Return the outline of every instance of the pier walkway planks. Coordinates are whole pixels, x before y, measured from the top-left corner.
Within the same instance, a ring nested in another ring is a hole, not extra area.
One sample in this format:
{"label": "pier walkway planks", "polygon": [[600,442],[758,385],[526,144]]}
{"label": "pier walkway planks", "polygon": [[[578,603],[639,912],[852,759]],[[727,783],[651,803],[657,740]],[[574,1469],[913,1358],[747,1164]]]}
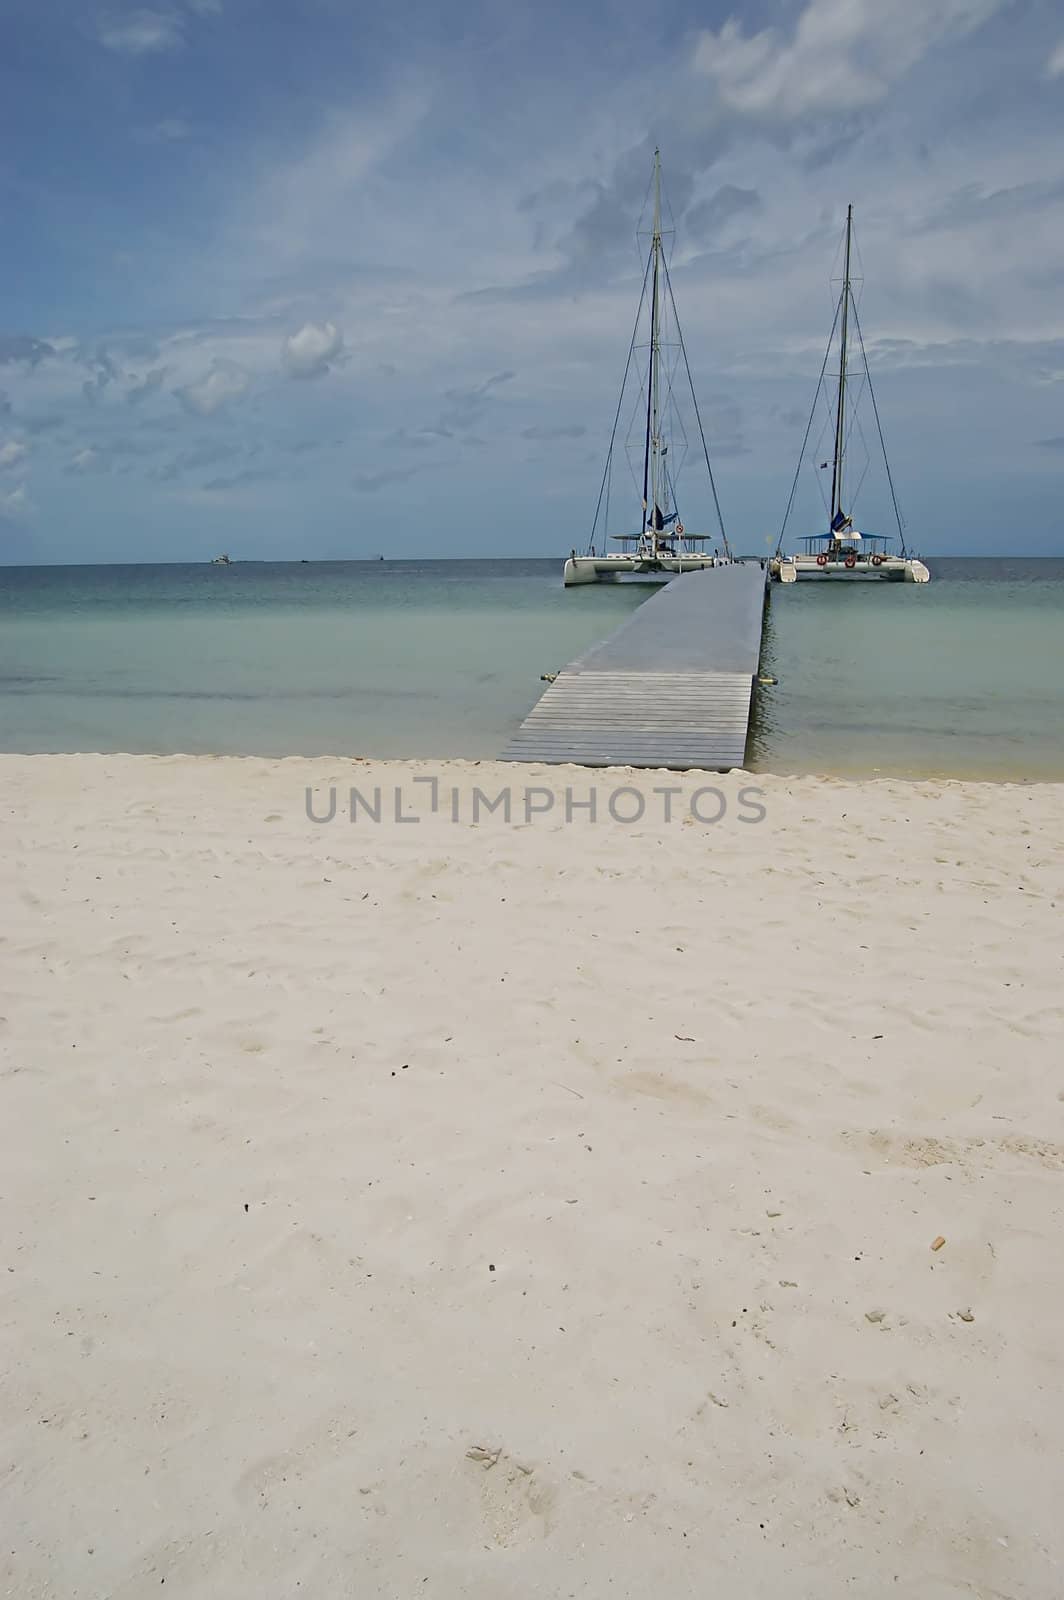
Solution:
{"label": "pier walkway planks", "polygon": [[529,713],[502,754],[511,761],[719,770],[743,766],[754,682],[758,674],[767,572],[759,561],[747,561],[685,574],[668,582],[607,638],[564,668]]}

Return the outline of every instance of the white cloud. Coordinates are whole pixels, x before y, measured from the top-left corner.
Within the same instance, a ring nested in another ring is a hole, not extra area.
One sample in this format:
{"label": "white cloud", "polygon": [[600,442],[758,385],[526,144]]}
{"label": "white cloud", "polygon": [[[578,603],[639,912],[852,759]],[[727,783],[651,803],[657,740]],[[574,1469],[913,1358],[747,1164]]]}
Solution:
{"label": "white cloud", "polygon": [[247,372],[234,364],[217,364],[204,377],[175,391],[185,409],[194,414],[206,417],[212,415],[230,403],[243,397],[249,386],[249,376]]}
{"label": "white cloud", "polygon": [[298,155],[267,171],[249,195],[249,211],[235,218],[237,248],[246,253],[249,229],[257,236],[257,249],[266,251],[277,266],[327,252],[352,234],[366,244],[365,217],[359,215],[359,196],[368,179],[419,127],[430,105],[427,95],[414,86],[387,97],[367,101],[359,111],[328,114],[312,143]]}
{"label": "white cloud", "polygon": [[1064,41],[1060,42],[1050,56],[1046,66],[1046,73],[1051,79],[1064,75]]}
{"label": "white cloud", "polygon": [[116,52],[136,56],[164,52],[180,48],[184,43],[183,19],[174,12],[140,9],[121,15],[112,15],[100,21],[98,28],[99,40],[106,48]]}
{"label": "white cloud", "polygon": [[950,36],[966,34],[989,18],[1003,0],[848,0],[808,0],[789,39],[773,27],[747,37],[738,21],[730,18],[718,32],[703,31],[695,51],[695,68],[714,81],[723,104],[737,112],[778,120],[794,119],[816,110],[826,114],[858,110],[885,97],[892,83],[909,71],[935,44]]}
{"label": "white cloud", "polygon": [[14,490],[0,497],[0,520],[15,521],[21,520],[28,515],[32,508],[24,484]]}
{"label": "white cloud", "polygon": [[29,453],[28,445],[19,440],[9,440],[0,446],[0,471],[12,470],[26,459]]}
{"label": "white cloud", "polygon": [[343,347],[343,334],[332,322],[317,324],[306,322],[296,334],[285,338],[282,349],[282,361],[289,376],[297,378],[313,378],[328,371],[330,363],[336,359]]}
{"label": "white cloud", "polygon": [[85,472],[91,470],[100,459],[98,450],[90,447],[84,447],[75,453],[70,461],[68,470],[75,472]]}

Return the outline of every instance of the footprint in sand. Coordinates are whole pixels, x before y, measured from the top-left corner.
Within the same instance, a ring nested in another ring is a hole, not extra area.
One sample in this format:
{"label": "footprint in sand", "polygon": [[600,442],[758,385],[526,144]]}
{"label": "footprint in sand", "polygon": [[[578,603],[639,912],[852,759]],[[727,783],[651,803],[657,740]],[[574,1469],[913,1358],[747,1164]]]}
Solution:
{"label": "footprint in sand", "polygon": [[466,1453],[467,1472],[479,1491],[483,1515],[488,1535],[494,1544],[505,1547],[544,1536],[548,1530],[548,1519],[554,1500],[554,1491],[531,1465],[511,1459],[500,1447],[474,1445]]}
{"label": "footprint in sand", "polygon": [[995,1138],[973,1137],[956,1139],[927,1136],[897,1136],[877,1131],[842,1131],[840,1141],[844,1147],[861,1149],[891,1165],[914,1168],[951,1164],[1001,1171],[1020,1170],[1032,1165],[1048,1170],[1064,1170],[1064,1145],[1022,1134],[1007,1135]]}
{"label": "footprint in sand", "polygon": [[635,1071],[613,1077],[611,1084],[625,1095],[639,1094],[663,1101],[679,1102],[686,1105],[713,1106],[712,1097],[700,1088],[684,1082],[676,1075],[646,1071]]}
{"label": "footprint in sand", "polygon": [[259,1457],[248,1464],[234,1482],[233,1491],[238,1502],[266,1509],[272,1501],[297,1498],[305,1491],[306,1480],[353,1459],[357,1429],[349,1418],[339,1417],[322,1420],[296,1435],[288,1448],[276,1454]]}

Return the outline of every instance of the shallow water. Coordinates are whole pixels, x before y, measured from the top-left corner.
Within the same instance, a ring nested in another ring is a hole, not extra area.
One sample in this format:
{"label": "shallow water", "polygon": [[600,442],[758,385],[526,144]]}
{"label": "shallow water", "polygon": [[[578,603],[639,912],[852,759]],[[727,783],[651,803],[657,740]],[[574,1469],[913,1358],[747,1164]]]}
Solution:
{"label": "shallow water", "polygon": [[761,692],[751,748],[756,763],[772,770],[1030,778],[1064,777],[1064,560],[931,559],[932,582],[926,586],[884,584],[775,586],[764,638],[763,665],[781,681]]}
{"label": "shallow water", "polygon": [[[560,561],[240,563],[228,568],[170,565],[0,569],[0,748],[9,751],[117,751],[487,757],[496,754],[543,688],[540,674],[555,670],[614,627],[654,589],[635,584],[562,590]],[[1064,777],[1064,560],[931,560],[932,584],[773,587],[763,664],[780,682],[759,692],[749,763],[766,770],[1006,777]]]}

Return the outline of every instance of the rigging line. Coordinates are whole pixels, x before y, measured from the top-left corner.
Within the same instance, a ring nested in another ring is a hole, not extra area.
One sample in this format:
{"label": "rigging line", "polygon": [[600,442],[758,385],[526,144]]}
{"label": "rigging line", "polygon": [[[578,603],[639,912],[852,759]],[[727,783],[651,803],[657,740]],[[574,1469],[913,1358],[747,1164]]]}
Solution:
{"label": "rigging line", "polygon": [[[638,504],[641,492],[641,485],[636,471],[634,430],[644,408],[644,385],[641,377],[626,435],[624,450],[625,458],[631,478],[635,499]],[[638,439],[638,465],[642,466],[643,440],[641,435]]]}
{"label": "rigging line", "polygon": [[677,399],[671,380],[668,378],[664,413],[665,423],[663,427],[663,435],[666,439],[665,449],[677,450],[684,441]]}
{"label": "rigging line", "polygon": [[814,417],[810,420],[815,420],[815,413],[819,402],[823,413],[820,432],[816,442],[816,453],[823,453],[822,446],[826,446],[828,432],[834,430],[836,420],[833,407],[827,395],[826,390],[822,388],[822,394],[814,403]]}
{"label": "rigging line", "polygon": [[665,206],[668,212],[671,224],[671,228],[665,231],[673,235],[674,239],[676,232],[676,218],[672,208],[668,191],[664,183],[662,185],[662,195]]}
{"label": "rigging line", "polygon": [[686,370],[696,418],[701,438],[717,518],[720,529],[724,554],[730,559],[732,553],[726,533],[704,431],[702,424],[696,395],[674,297],[669,269],[666,261],[665,266],[665,277],[681,352]]}
{"label": "rigging line", "polygon": [[856,487],[852,489],[847,498],[850,506],[851,514],[855,512],[861,489],[871,465],[870,452],[859,414],[858,403],[866,386],[866,379],[862,374],[857,397],[850,402],[849,438],[850,442],[849,446],[850,458],[852,464],[855,436],[859,439],[865,456],[864,462],[861,467]]}
{"label": "rigging line", "polygon": [[630,455],[627,457],[629,472],[631,477],[635,500],[638,502],[641,492],[641,483]]}
{"label": "rigging line", "polygon": [[645,299],[647,280],[650,269],[649,257],[643,279],[642,289],[631,340],[614,421],[606,464],[596,506],[595,514],[588,546],[589,550],[594,538],[613,453],[615,439],[637,335],[641,313]]}
{"label": "rigging line", "polygon": [[816,389],[799,456],[775,553],[778,558],[781,552],[787,524],[791,512],[813,420],[820,397],[825,373],[833,342],[842,301],[841,295],[836,305],[835,314]]}
{"label": "rigging line", "polygon": [[643,219],[646,213],[654,179],[653,167],[652,167],[639,217],[635,234],[632,242],[637,261],[642,262],[642,254],[641,239],[647,231],[642,226]]}
{"label": "rigging line", "polygon": [[851,513],[855,512],[860,493],[871,465],[870,454],[859,417],[855,415],[851,428],[851,442],[853,436],[852,429],[855,427],[865,453],[865,459],[859,475],[856,487],[849,497]]}
{"label": "rigging line", "polygon": [[[819,465],[819,459],[823,453],[823,447],[826,443],[826,435],[828,431],[828,424],[826,421],[809,463],[814,470],[814,478],[824,511],[825,522],[829,523],[832,515],[824,485],[825,474]],[[833,423],[832,425],[832,440],[833,438]]]}
{"label": "rigging line", "polygon": [[820,495],[826,520],[830,520],[831,513],[827,497],[822,483],[818,474],[817,481],[818,491]]}
{"label": "rigging line", "polygon": [[[678,478],[686,459],[689,448],[689,442],[678,399],[670,384],[671,432],[668,445],[674,463],[673,482]],[[679,458],[679,466],[674,465]]]}
{"label": "rigging line", "polygon": [[[676,513],[676,521],[682,521],[678,499],[676,491],[676,483],[674,478],[671,485],[673,510],[674,509]],[[687,540],[686,532],[676,536],[686,544]]]}
{"label": "rigging line", "polygon": [[[609,516],[610,496],[612,477],[612,462],[613,450],[611,445],[608,462],[609,474],[606,485],[605,505],[603,525],[603,540],[604,546],[608,544],[609,536]],[[594,534],[591,543],[592,549],[594,545]]]}
{"label": "rigging line", "polygon": [[625,451],[630,464],[633,458],[637,444],[640,461],[642,457],[644,442],[641,433],[636,435],[636,424],[641,419],[645,404],[645,387],[641,378],[627,428],[625,439]]}
{"label": "rigging line", "polygon": [[830,522],[831,512],[824,486],[824,474],[820,460],[826,448],[831,452],[827,442],[829,430],[833,444],[834,434],[834,418],[826,414],[810,460],[810,465],[814,470],[813,474],[824,511],[825,522]]}
{"label": "rigging line", "polygon": [[[820,430],[815,443],[814,455],[821,456],[828,447],[828,434],[834,430],[835,419],[825,398]],[[812,420],[815,421],[816,411],[814,404],[814,415]]]}
{"label": "rigging line", "polygon": [[857,258],[859,272],[851,275],[851,284],[860,284],[860,290],[853,298],[855,310],[857,301],[862,297],[865,279],[864,274],[863,261],[857,236],[857,230],[851,226],[851,235],[853,250]]}
{"label": "rigging line", "polygon": [[887,454],[873,385],[871,379],[866,349],[856,307],[854,306],[854,317],[861,349],[865,373],[874,414],[899,534],[901,554],[904,559],[907,554],[903,523],[894,487],[893,479]]}
{"label": "rigging line", "polygon": [[670,385],[667,415],[669,424],[668,449],[668,460],[673,464],[667,475],[675,498],[675,486],[685,463],[689,445],[676,395]]}

